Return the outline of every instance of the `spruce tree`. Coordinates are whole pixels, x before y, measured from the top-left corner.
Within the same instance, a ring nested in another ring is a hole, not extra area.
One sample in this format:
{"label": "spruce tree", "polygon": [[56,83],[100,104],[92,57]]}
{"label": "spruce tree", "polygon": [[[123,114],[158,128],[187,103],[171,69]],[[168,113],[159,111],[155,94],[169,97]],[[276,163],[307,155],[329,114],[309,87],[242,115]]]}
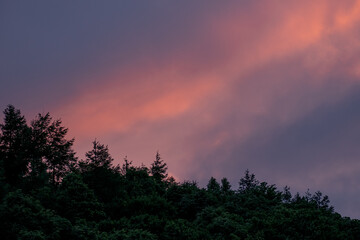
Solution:
{"label": "spruce tree", "polygon": [[221,190],[223,193],[227,193],[230,192],[231,188],[231,185],[227,178],[222,178],[221,181]]}
{"label": "spruce tree", "polygon": [[4,123],[0,125],[1,134],[0,135],[0,166],[3,167],[3,173],[5,181],[13,185],[19,182],[22,176],[23,176],[28,172],[29,156],[29,144],[31,131],[27,124],[24,116],[22,116],[20,110],[16,109],[13,105],[9,105],[4,111]]}
{"label": "spruce tree", "polygon": [[215,193],[219,193],[220,191],[220,185],[214,177],[211,177],[207,185],[207,190]]}
{"label": "spruce tree", "polygon": [[159,181],[161,181],[165,179],[168,175],[166,172],[167,170],[167,165],[160,156],[159,151],[158,153],[157,151],[155,160],[151,165],[150,172],[155,179]]}
{"label": "spruce tree", "polygon": [[256,179],[254,173],[250,174],[248,168],[245,172],[245,176],[244,177],[240,179],[239,184],[239,191],[242,192],[243,192],[254,189],[255,187],[259,185],[259,181]]}
{"label": "spruce tree", "polygon": [[93,149],[89,151],[85,154],[86,158],[85,163],[91,166],[96,167],[101,167],[110,168],[112,165],[113,160],[114,160],[109,153],[108,147],[106,144],[106,146],[100,143],[96,140],[94,140],[93,143]]}

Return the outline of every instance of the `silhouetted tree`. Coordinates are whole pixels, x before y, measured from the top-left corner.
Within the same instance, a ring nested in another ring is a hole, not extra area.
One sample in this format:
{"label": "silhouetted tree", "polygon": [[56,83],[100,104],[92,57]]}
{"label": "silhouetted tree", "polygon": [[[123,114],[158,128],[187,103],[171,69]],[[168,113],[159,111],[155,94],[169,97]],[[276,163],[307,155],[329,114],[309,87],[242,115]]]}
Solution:
{"label": "silhouetted tree", "polygon": [[147,239],[151,240],[184,239],[207,239],[211,240],[230,239],[359,239],[360,233],[360,220],[347,218],[334,212],[327,197],[318,191],[312,194],[308,190],[304,195],[296,194],[293,198],[287,186],[282,192],[277,190],[276,186],[256,180],[255,175],[246,170],[244,177],[240,178],[238,191],[233,191],[228,180],[223,178],[220,185],[215,178],[211,178],[206,188],[200,188],[194,180],[178,183],[172,178],[167,178],[167,166],[158,153],[150,169],[143,165],[136,167],[126,159],[121,169],[112,165],[113,159],[108,152],[108,148],[95,140],[91,150],[87,152],[85,160],[79,163],[78,168],[71,169],[76,160],[72,147],[73,140],[65,140],[67,129],[61,126],[61,122],[52,120],[49,114],[43,115],[39,114],[29,128],[19,110],[10,105],[5,110],[5,121],[0,127],[0,239],[47,239],[51,240],[72,239],[92,240],[111,239]]}
{"label": "silhouetted tree", "polygon": [[214,177],[211,177],[207,185],[207,190],[215,193],[219,193],[220,191],[220,185]]}
{"label": "silhouetted tree", "polygon": [[292,193],[291,195],[290,188],[287,186],[285,186],[284,189],[282,196],[283,200],[283,202],[288,203],[290,203],[292,198]]}
{"label": "silhouetted tree", "polygon": [[227,193],[230,192],[231,188],[231,184],[230,183],[227,179],[228,178],[222,178],[221,181],[221,190],[223,193]]}
{"label": "silhouetted tree", "polygon": [[93,148],[85,154],[87,158],[79,163],[80,172],[82,176],[85,183],[94,191],[97,198],[104,203],[105,209],[109,213],[114,210],[113,202],[118,200],[115,198],[120,198],[123,193],[123,189],[118,186],[123,185],[123,176],[120,175],[119,166],[114,167],[112,166],[113,159],[109,153],[108,147],[102,144],[95,140],[93,143]]}
{"label": "silhouetted tree", "polygon": [[160,156],[159,152],[157,152],[155,161],[151,164],[150,172],[155,179],[160,181],[165,179],[168,175],[166,172],[167,170],[167,165]]}
{"label": "silhouetted tree", "polygon": [[75,165],[76,161],[75,153],[72,148],[75,139],[67,140],[65,137],[68,131],[68,129],[62,126],[61,120],[53,120],[49,113],[45,114],[46,115],[38,114],[36,119],[32,121],[31,125],[33,130],[33,140],[36,145],[34,146],[35,150],[36,159],[41,160],[37,163],[40,167],[43,163],[45,165],[51,177],[51,182],[56,183],[60,181]]}
{"label": "silhouetted tree", "polygon": [[125,156],[123,165],[122,166],[120,169],[120,173],[124,176],[126,176],[127,173],[130,168],[132,168],[132,161],[129,161],[127,158],[127,156]]}
{"label": "silhouetted tree", "polygon": [[245,172],[245,176],[244,177],[240,179],[239,184],[239,191],[242,192],[253,189],[260,184],[259,183],[258,179],[257,181],[254,174],[250,174],[248,168]]}
{"label": "silhouetted tree", "polygon": [[29,144],[31,132],[30,128],[27,126],[25,118],[21,114],[20,110],[16,109],[13,105],[9,105],[4,111],[4,123],[0,125],[1,134],[0,135],[0,166],[2,164],[5,181],[11,184],[19,183],[20,178],[26,174],[28,170],[29,158]]}
{"label": "silhouetted tree", "polygon": [[93,148],[92,150],[87,152],[86,155],[86,161],[87,163],[96,167],[103,167],[107,168],[111,167],[113,159],[110,155],[109,153],[108,146],[101,144],[96,140],[94,141],[93,142]]}

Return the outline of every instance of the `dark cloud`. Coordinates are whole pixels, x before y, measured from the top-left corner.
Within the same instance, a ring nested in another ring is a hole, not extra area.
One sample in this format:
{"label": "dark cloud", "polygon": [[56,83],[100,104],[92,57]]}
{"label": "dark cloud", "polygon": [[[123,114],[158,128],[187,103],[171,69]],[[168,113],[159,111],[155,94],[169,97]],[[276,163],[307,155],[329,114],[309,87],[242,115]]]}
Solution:
{"label": "dark cloud", "polygon": [[[204,172],[212,172],[217,169],[217,177],[230,176],[235,186],[245,170],[249,169],[257,174],[260,179],[281,185],[287,183],[296,191],[305,192],[308,187],[313,191],[320,190],[329,195],[333,198],[336,209],[349,216],[355,217],[359,215],[360,209],[349,208],[347,202],[351,202],[354,197],[359,198],[357,183],[360,181],[360,163],[359,159],[360,151],[359,145],[360,139],[360,111],[358,107],[360,103],[360,85],[354,89],[340,101],[319,106],[305,116],[287,125],[262,128],[244,142],[239,142],[235,139],[231,139],[214,152],[210,151],[206,156],[208,159],[200,162],[209,162],[208,168],[203,169]],[[208,180],[203,178],[203,184]],[[346,201],[341,199],[349,197]]]}
{"label": "dark cloud", "polygon": [[[163,58],[171,52],[177,53],[177,48],[184,44],[189,45],[192,39],[196,36],[198,25],[205,12],[214,10],[214,3],[209,1],[204,8],[204,2],[193,2],[187,1],[170,4],[163,1],[151,3],[147,1],[109,1],[101,3],[97,1],[59,2],[38,1],[32,2],[9,2],[2,3],[0,30],[2,34],[0,41],[0,80],[2,84],[6,84],[6,89],[1,87],[0,94],[4,101],[9,101],[20,104],[22,103],[10,93],[16,92],[25,98],[31,98],[34,105],[39,104],[46,101],[54,106],[63,99],[74,94],[78,89],[107,79],[102,79],[103,74],[111,70],[121,68],[125,69],[136,64],[140,66]],[[126,81],[125,78],[118,81]]]}

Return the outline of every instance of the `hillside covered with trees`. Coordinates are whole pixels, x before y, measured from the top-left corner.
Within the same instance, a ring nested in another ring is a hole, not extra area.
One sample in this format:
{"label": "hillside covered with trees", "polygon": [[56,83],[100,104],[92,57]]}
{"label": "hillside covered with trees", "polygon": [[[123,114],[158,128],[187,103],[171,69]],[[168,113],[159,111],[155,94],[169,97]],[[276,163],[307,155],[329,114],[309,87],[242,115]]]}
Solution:
{"label": "hillside covered with trees", "polygon": [[243,176],[239,176],[239,184],[233,187],[225,177],[219,181],[214,178],[210,179],[206,188],[201,188],[194,181],[177,182],[172,177],[167,175],[167,166],[158,152],[151,166],[134,166],[131,161],[124,159],[123,165],[115,165],[107,146],[95,140],[84,159],[77,159],[73,147],[74,139],[67,140],[67,130],[60,120],[55,120],[48,114],[40,114],[28,124],[20,111],[10,104],[4,111],[4,119],[0,127],[0,239],[122,239],[126,240],[135,239],[151,240],[220,239],[360,239],[360,221],[342,216],[334,211],[327,196],[319,192],[292,195],[288,187],[280,190],[274,185],[259,181],[247,170]]}

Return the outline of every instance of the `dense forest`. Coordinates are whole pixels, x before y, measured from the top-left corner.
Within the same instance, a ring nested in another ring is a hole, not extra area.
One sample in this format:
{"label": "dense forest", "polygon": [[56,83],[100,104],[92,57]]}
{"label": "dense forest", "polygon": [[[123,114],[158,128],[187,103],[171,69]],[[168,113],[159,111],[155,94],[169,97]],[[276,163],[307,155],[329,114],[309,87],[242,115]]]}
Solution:
{"label": "dense forest", "polygon": [[167,174],[167,165],[157,152],[151,166],[135,166],[125,158],[122,165],[115,165],[107,146],[95,140],[83,159],[77,159],[73,147],[74,139],[67,140],[67,130],[60,120],[55,120],[48,114],[38,114],[36,118],[28,124],[20,111],[10,104],[4,111],[4,119],[0,127],[0,239],[7,239],[134,239],[152,240],[195,239],[355,239],[360,239],[360,221],[342,216],[334,211],[327,196],[319,192],[292,195],[288,187],[280,190],[274,185],[258,181],[253,174],[247,171],[239,179],[238,186],[231,186],[226,177],[218,181],[214,178],[210,179],[206,188],[200,188],[195,181],[178,182]]}

